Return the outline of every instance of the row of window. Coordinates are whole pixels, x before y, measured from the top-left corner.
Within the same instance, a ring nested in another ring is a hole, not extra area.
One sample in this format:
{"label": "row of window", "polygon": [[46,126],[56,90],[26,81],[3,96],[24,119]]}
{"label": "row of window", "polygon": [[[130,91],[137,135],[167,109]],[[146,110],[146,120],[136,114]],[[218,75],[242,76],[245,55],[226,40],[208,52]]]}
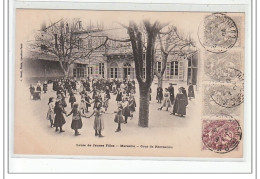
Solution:
{"label": "row of window", "polygon": [[[174,61],[166,63],[165,78],[173,79],[174,78],[181,78],[181,77],[183,74],[183,65],[181,61],[180,63],[178,61]],[[132,78],[136,77],[135,76],[135,73],[134,68],[125,67],[127,68],[122,68],[123,71],[120,70],[122,69],[116,68],[108,68],[108,77],[111,78],[121,78],[121,77],[125,78],[129,76]],[[98,66],[97,65],[94,71],[93,72],[93,67],[88,67],[87,70],[88,75],[93,75],[93,73],[95,70],[95,74],[100,74],[98,75],[104,77],[105,70],[104,67],[104,63],[99,63]],[[83,65],[78,64],[76,68],[73,71],[73,76],[76,77],[82,77],[86,76],[86,70]],[[158,72],[161,72],[162,68],[162,64],[161,62],[157,62],[157,68]],[[145,78],[146,72],[145,68],[143,68],[143,78]]]}
{"label": "row of window", "polygon": [[[166,63],[165,77],[168,78],[173,78],[175,76],[177,77],[179,74],[179,62],[177,61],[174,61]],[[157,62],[157,71],[160,73],[162,69],[162,62]]]}

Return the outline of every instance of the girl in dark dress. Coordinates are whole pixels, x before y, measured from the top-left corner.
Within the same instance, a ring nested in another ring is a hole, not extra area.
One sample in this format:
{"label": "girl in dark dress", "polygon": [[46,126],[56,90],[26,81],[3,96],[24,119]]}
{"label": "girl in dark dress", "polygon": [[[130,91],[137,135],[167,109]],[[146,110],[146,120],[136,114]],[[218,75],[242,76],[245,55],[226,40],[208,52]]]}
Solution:
{"label": "girl in dark dress", "polygon": [[131,113],[135,112],[136,103],[135,98],[133,94],[130,94],[129,101],[129,106],[130,112],[133,112]]}
{"label": "girl in dark dress", "polygon": [[105,95],[106,93],[106,98],[111,99],[109,86],[106,86]]}
{"label": "girl in dark dress", "polygon": [[188,96],[190,101],[192,99],[190,98],[195,98],[194,89],[192,84],[190,83],[189,82],[188,91]]}
{"label": "girl in dark dress", "polygon": [[163,89],[161,87],[157,87],[157,93],[156,97],[157,103],[161,103],[161,102],[163,98]]}
{"label": "girl in dark dress", "polygon": [[62,90],[61,95],[61,103],[64,109],[65,107],[66,109],[67,105],[65,98],[64,92]]}
{"label": "girl in dark dress", "polygon": [[121,130],[121,123],[125,122],[124,121],[122,113],[123,109],[122,104],[120,103],[118,103],[118,107],[117,111],[114,112],[116,113],[114,121],[118,124],[118,126],[115,132],[120,132]]}
{"label": "girl in dark dress", "polygon": [[120,88],[118,88],[118,90],[116,98],[117,103],[121,102],[122,100],[122,92]]}
{"label": "girl in dark dress", "polygon": [[125,118],[125,125],[127,122],[128,117],[130,117],[130,112],[128,99],[126,96],[123,101],[123,115]]}
{"label": "girl in dark dress", "polygon": [[78,105],[77,103],[73,105],[73,109],[72,110],[67,116],[67,117],[71,115],[72,114],[73,114],[72,119],[71,127],[75,132],[75,136],[81,135],[80,134],[77,130],[82,128],[82,122],[81,117],[87,117],[83,115],[82,115],[80,111],[78,109]]}
{"label": "girl in dark dress", "polygon": [[29,97],[34,100],[35,100],[35,92],[34,94],[35,90],[35,87],[31,84],[30,83],[30,88],[29,88],[31,96]]}
{"label": "girl in dark dress", "polygon": [[66,122],[64,116],[62,115],[67,113],[66,112],[63,108],[60,103],[60,101],[58,101],[55,103],[54,112],[55,114],[54,127],[56,127],[56,131],[55,129],[56,133],[58,131],[58,127],[60,128],[60,132],[65,132],[62,128],[62,127]]}
{"label": "girl in dark dress", "polygon": [[44,93],[46,93],[48,85],[46,80],[43,84],[43,89]]}
{"label": "girl in dark dress", "polygon": [[171,114],[175,115],[176,112],[179,116],[184,117],[182,116],[186,115],[186,101],[185,97],[186,98],[184,94],[181,92],[183,91],[182,88],[179,88],[179,92],[176,96],[176,98],[174,103],[173,110]]}
{"label": "girl in dark dress", "polygon": [[37,85],[36,90],[37,91],[41,91],[41,85],[40,81],[38,81],[36,87]]}
{"label": "girl in dark dress", "polygon": [[76,101],[76,100],[75,96],[73,92],[70,93],[69,103],[71,103],[71,108],[73,108],[73,106]]}

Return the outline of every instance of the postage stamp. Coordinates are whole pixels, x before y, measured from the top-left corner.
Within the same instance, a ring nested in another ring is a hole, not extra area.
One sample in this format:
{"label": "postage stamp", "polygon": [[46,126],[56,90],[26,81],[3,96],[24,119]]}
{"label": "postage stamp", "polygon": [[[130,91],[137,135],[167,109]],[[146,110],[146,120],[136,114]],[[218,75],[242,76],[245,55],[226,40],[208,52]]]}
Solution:
{"label": "postage stamp", "polygon": [[206,16],[199,26],[198,32],[199,40],[202,46],[208,51],[214,53],[221,53],[225,52],[236,44],[238,36],[238,29],[236,23],[233,21],[234,20],[225,14],[221,13],[213,13],[213,14]]}
{"label": "postage stamp", "polygon": [[203,145],[204,150],[205,148],[214,152],[224,154],[232,151],[237,148],[242,138],[242,130],[241,128],[238,120],[233,119],[231,120],[203,120],[202,127],[202,136]]}
{"label": "postage stamp", "polygon": [[206,53],[205,52],[204,69],[204,73],[203,77],[204,81],[211,81],[227,83],[242,83],[244,80],[244,75],[242,71],[243,65],[241,59],[241,53],[239,52],[229,52],[217,54],[209,53],[210,52]]}
{"label": "postage stamp", "polygon": [[236,84],[228,84],[212,83],[210,84],[204,84],[203,87],[203,93],[204,91],[203,98],[203,115],[206,116],[214,115],[219,114],[228,114],[234,116],[239,116],[241,112],[241,104],[243,103],[244,97],[244,91],[243,86],[241,83],[240,85]]}

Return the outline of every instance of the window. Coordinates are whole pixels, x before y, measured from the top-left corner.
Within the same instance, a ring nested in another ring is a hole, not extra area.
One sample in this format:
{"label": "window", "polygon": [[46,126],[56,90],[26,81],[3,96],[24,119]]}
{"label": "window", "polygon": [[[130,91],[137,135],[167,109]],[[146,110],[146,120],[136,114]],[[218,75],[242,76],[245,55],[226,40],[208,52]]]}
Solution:
{"label": "window", "polygon": [[99,66],[98,71],[99,75],[101,75],[104,79],[104,63],[99,63]]}
{"label": "window", "polygon": [[114,69],[112,67],[110,70],[110,78],[114,78]]}
{"label": "window", "polygon": [[178,76],[178,61],[172,61],[170,67],[170,75],[172,79],[174,76]]}
{"label": "window", "polygon": [[88,67],[88,75],[92,75],[92,67]]}
{"label": "window", "polygon": [[174,75],[178,76],[178,68],[179,70],[178,66],[178,62],[176,60],[175,67],[174,71],[175,71]]}
{"label": "window", "polygon": [[157,62],[157,70],[159,74],[161,71],[161,65],[162,63],[161,62]]}
{"label": "window", "polygon": [[75,69],[73,69],[73,77],[76,77],[77,75],[77,70]]}
{"label": "window", "polygon": [[191,59],[188,59],[188,67],[191,67]]}
{"label": "window", "polygon": [[179,72],[179,62],[177,61],[171,61],[173,62],[168,62],[166,65],[166,71],[165,76],[167,79],[171,79],[178,78]]}
{"label": "window", "polygon": [[118,72],[116,67],[115,70],[115,78],[118,78]]}
{"label": "window", "polygon": [[174,62],[171,62],[170,71],[170,75],[173,76],[174,74]]}

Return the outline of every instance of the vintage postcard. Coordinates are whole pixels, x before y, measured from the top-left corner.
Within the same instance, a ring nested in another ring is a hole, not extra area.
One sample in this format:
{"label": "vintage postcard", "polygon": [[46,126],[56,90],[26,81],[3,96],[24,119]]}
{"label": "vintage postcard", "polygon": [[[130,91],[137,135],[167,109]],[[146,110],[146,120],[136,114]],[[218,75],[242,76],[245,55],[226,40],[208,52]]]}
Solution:
{"label": "vintage postcard", "polygon": [[15,104],[13,153],[20,155],[59,155],[82,156],[97,156],[164,157],[225,158],[243,158],[244,108],[245,24],[245,14],[240,12],[169,12],[147,11],[117,11],[73,10],[16,9],[15,26]]}

